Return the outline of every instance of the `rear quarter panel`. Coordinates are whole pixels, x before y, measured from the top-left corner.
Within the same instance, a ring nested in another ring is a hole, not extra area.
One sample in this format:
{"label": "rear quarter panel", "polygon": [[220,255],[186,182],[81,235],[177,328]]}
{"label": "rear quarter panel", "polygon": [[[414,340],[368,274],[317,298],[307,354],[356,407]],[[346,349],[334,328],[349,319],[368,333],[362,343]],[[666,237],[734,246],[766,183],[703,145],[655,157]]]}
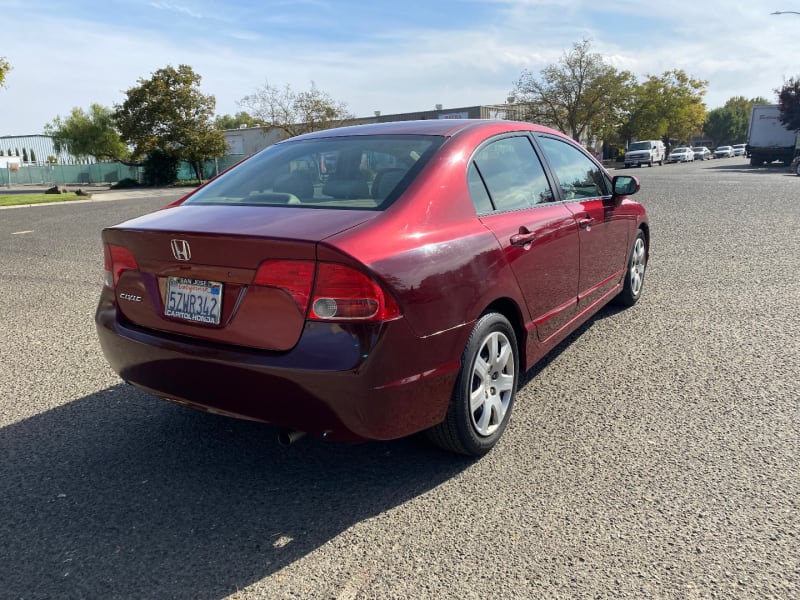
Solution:
{"label": "rear quarter panel", "polygon": [[[483,136],[449,141],[396,202],[372,221],[326,240],[331,246],[352,256],[367,266],[386,284],[398,301],[405,317],[416,334],[423,337],[473,322],[489,304],[498,298],[510,298],[521,311],[526,310],[519,288],[495,237],[477,220],[466,182],[466,169],[474,146]],[[320,248],[320,259],[324,259],[324,250]],[[525,321],[530,319],[526,312],[522,312]]]}

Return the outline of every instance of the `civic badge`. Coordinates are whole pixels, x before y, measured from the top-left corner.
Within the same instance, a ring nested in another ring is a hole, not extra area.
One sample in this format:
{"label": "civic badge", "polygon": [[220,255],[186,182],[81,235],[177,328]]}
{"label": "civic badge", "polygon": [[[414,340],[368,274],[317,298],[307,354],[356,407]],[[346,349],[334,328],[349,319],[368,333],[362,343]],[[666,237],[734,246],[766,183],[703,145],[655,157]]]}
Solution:
{"label": "civic badge", "polygon": [[191,258],[191,252],[189,244],[186,240],[178,239],[171,239],[171,245],[172,253],[176,260],[183,261],[189,261]]}

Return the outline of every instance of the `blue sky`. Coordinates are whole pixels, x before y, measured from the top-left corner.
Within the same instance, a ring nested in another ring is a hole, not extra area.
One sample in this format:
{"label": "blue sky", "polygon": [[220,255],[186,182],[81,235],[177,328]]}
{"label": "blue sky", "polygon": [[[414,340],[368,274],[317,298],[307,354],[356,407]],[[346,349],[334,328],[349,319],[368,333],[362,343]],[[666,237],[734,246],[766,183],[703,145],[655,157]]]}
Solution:
{"label": "blue sky", "polygon": [[104,0],[0,0],[0,52],[14,67],[0,93],[0,135],[41,134],[44,124],[76,107],[88,108],[93,101],[108,106],[123,102],[126,90],[166,65],[189,64],[203,77],[202,90],[216,97],[218,114],[240,111],[238,101],[267,82],[280,86],[288,83],[297,91],[307,90],[312,82],[360,116],[432,109],[438,103],[450,108],[504,102],[524,69],[537,73],[585,37],[614,66],[643,77],[679,67],[695,78],[708,80],[707,106],[714,109],[736,95],[774,97],[773,90],[791,76],[800,76],[800,14],[770,15],[775,11],[800,11],[800,0],[709,0],[679,3],[618,0],[407,0],[393,2],[342,0]]}

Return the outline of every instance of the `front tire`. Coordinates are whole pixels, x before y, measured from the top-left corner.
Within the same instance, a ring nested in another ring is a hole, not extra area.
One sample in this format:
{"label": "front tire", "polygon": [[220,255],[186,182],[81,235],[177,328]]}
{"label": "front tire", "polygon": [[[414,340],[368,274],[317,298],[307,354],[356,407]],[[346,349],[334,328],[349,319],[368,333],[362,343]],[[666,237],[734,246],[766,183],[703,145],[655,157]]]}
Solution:
{"label": "front tire", "polygon": [[516,336],[513,328],[507,319],[499,313],[490,312],[480,317],[475,325],[462,355],[460,371],[447,413],[444,421],[425,432],[432,442],[449,451],[476,457],[485,455],[496,445],[508,424],[514,404],[519,372],[519,358]]}
{"label": "front tire", "polygon": [[628,307],[632,306],[638,301],[641,296],[647,263],[647,248],[644,234],[640,229],[634,240],[629,258],[624,282],[623,289],[614,300],[616,304]]}

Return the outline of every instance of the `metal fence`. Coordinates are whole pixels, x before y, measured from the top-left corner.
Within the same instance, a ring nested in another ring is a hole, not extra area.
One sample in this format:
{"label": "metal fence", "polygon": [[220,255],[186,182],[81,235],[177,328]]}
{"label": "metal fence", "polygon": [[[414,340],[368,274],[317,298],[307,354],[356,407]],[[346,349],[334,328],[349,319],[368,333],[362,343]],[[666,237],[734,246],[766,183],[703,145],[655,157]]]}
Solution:
{"label": "metal fence", "polygon": [[[139,183],[144,182],[144,168],[124,165],[116,162],[71,165],[22,165],[16,171],[11,168],[0,168],[0,185],[5,187],[31,185],[78,185],[113,184],[125,179],[131,179]],[[208,179],[223,171],[247,156],[245,155],[228,155],[216,160],[206,161],[203,168],[204,177]],[[181,162],[178,171],[178,180],[195,180],[196,176],[193,168],[189,163]]]}

